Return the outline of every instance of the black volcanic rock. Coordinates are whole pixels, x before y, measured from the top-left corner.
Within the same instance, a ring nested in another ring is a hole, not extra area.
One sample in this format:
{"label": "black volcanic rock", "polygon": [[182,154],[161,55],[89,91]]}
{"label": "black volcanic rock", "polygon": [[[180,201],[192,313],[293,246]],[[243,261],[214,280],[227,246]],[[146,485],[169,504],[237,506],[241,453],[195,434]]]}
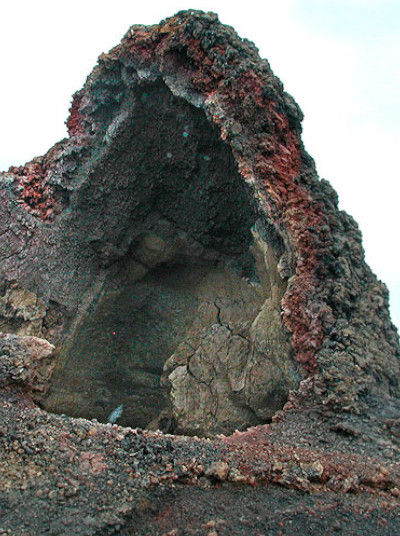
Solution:
{"label": "black volcanic rock", "polygon": [[[75,94],[67,124],[70,136],[33,161],[0,174],[0,357],[0,486],[0,534],[41,534],[290,534],[294,526],[308,534],[327,534],[331,530],[382,535],[399,533],[400,472],[399,461],[400,365],[398,335],[389,318],[387,289],[365,264],[360,231],[352,218],[337,208],[337,196],[328,183],[317,176],[313,162],[300,141],[302,113],[249,41],[240,39],[231,28],[221,25],[213,13],[185,10],[153,27],[133,26],[117,47],[102,55],[82,90]],[[105,424],[111,412],[122,405],[118,425]]]}

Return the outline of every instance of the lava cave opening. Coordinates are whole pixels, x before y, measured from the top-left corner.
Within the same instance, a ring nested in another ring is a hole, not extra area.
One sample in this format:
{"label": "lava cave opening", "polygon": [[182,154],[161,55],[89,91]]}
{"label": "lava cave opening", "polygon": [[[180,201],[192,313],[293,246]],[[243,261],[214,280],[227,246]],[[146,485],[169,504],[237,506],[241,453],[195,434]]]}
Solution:
{"label": "lava cave opening", "polygon": [[[259,213],[251,189],[240,175],[230,149],[202,110],[173,95],[163,83],[143,85],[129,97],[109,147],[75,197],[76,212],[84,215],[99,236],[92,244],[97,251],[101,283],[92,294],[89,305],[79,307],[73,321],[65,334],[48,391],[39,401],[46,410],[105,422],[112,410],[123,403],[119,424],[182,434],[210,435],[229,432],[267,421],[286,403],[289,390],[298,385],[299,373],[293,360],[289,337],[281,323],[280,304],[287,285],[287,274],[279,268],[285,256],[283,241],[264,215]],[[117,252],[120,243],[129,243],[122,255]],[[109,125],[105,131],[105,139],[111,135]]]}

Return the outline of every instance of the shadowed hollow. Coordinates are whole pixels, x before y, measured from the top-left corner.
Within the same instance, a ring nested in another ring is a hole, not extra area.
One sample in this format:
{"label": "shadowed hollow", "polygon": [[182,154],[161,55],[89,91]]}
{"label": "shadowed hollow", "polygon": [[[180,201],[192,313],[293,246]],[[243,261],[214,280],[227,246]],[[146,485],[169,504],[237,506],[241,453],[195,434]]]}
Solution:
{"label": "shadowed hollow", "polygon": [[87,186],[81,189],[76,202],[80,210],[88,212],[102,225],[103,214],[110,203],[119,203],[122,212],[136,222],[128,254],[109,262],[102,286],[88,307],[80,310],[65,340],[49,391],[41,403],[47,410],[105,421],[112,410],[122,403],[125,409],[118,422],[124,425],[155,428],[174,433],[207,434],[231,431],[267,421],[285,404],[288,392],[298,381],[289,343],[280,319],[280,301],[286,289],[285,252],[280,236],[258,211],[248,187],[240,176],[229,148],[221,139],[216,128],[209,123],[202,111],[175,97],[162,83],[145,85],[137,90],[125,117],[112,135],[116,137],[111,149],[94,170],[96,190]]}

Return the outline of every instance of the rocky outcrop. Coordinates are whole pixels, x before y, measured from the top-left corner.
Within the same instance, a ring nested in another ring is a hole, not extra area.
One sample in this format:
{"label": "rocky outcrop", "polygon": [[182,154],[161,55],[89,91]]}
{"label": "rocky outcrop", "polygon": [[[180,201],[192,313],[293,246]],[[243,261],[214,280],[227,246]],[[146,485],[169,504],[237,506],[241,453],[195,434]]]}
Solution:
{"label": "rocky outcrop", "polygon": [[[239,488],[242,500],[236,515],[244,517],[251,500],[260,505],[267,501],[264,483],[288,487],[297,506],[287,519],[312,527],[312,514],[304,515],[304,508],[322,512],[332,508],[332,493],[368,493],[377,519],[384,515],[395,533],[399,494],[398,429],[400,359],[397,333],[389,318],[387,290],[365,264],[360,233],[352,218],[338,209],[336,194],[325,180],[320,180],[300,138],[302,113],[252,44],[219,23],[215,14],[187,11],[151,27],[133,26],[117,47],[102,55],[82,90],[75,94],[67,125],[70,134],[44,156],[0,175],[0,314],[1,394],[3,460],[10,468],[0,474],[9,501],[2,528],[5,534],[42,533],[46,522],[52,534],[190,534],[174,512],[179,505],[187,512],[194,508],[187,486],[196,486],[197,505],[204,505],[199,523],[192,521],[192,534],[240,534],[235,516],[223,523],[205,516],[218,494],[230,510]],[[354,528],[374,533],[375,524],[355,515],[359,503],[346,498],[342,509],[352,511]],[[260,527],[252,520],[242,533],[267,530],[278,535],[280,528],[260,518]],[[118,406],[124,406],[118,422],[126,428],[100,423]],[[204,439],[164,435],[160,432],[212,437],[223,432],[227,437]],[[269,500],[279,503],[281,494],[275,487]],[[157,503],[162,513],[158,518],[148,501]],[[303,493],[319,494],[320,499],[304,499]],[[324,523],[313,533],[326,533]]]}

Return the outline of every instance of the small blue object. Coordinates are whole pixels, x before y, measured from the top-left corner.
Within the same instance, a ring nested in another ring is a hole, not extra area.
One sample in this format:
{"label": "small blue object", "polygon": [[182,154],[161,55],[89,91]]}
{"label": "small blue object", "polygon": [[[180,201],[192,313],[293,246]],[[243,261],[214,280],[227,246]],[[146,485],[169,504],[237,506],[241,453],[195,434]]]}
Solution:
{"label": "small blue object", "polygon": [[167,158],[170,158],[168,159],[172,158],[172,153],[168,152],[169,153],[166,153]]}
{"label": "small blue object", "polygon": [[204,158],[205,161],[209,161],[210,159],[211,158],[207,155],[205,155]]}
{"label": "small blue object", "polygon": [[121,416],[123,412],[123,404],[121,404],[115,409],[111,412],[108,418],[108,422],[112,424],[114,424]]}
{"label": "small blue object", "polygon": [[187,138],[189,135],[189,133],[187,132],[183,132],[183,137]]}

